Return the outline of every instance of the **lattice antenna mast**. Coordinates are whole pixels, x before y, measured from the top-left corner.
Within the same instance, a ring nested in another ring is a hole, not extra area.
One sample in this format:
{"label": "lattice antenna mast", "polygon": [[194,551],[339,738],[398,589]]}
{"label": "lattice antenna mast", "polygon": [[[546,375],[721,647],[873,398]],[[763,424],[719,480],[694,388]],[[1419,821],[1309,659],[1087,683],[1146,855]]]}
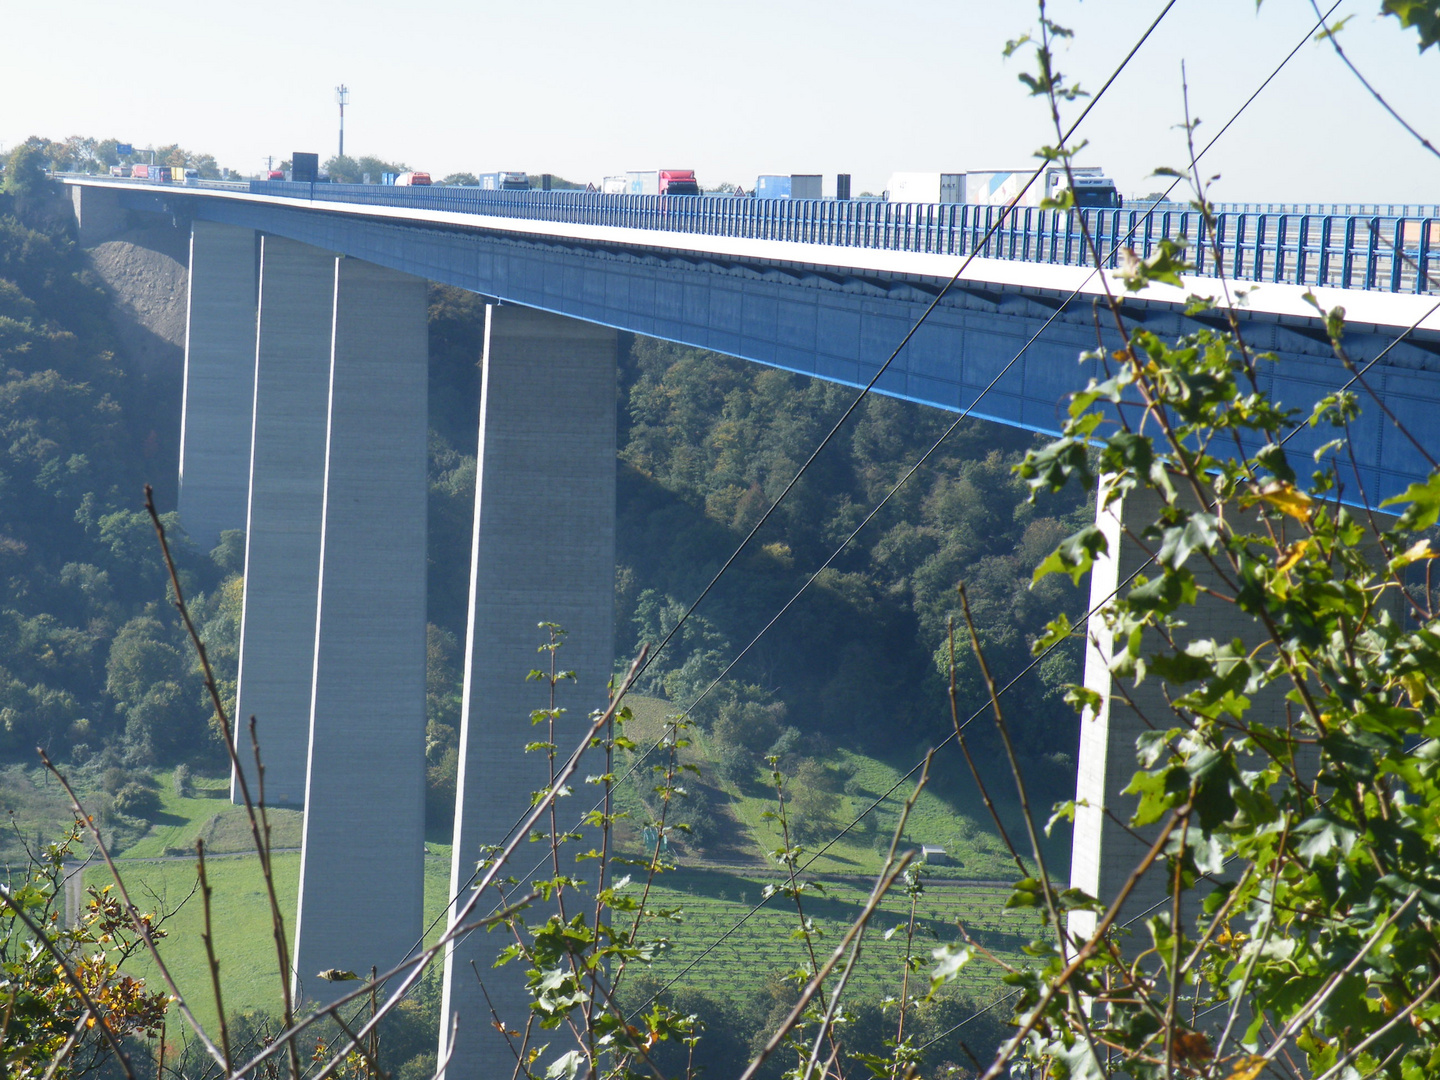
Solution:
{"label": "lattice antenna mast", "polygon": [[339,133],[338,156],[344,157],[344,121],[345,107],[348,100],[349,90],[343,83],[335,88],[336,100],[339,107]]}

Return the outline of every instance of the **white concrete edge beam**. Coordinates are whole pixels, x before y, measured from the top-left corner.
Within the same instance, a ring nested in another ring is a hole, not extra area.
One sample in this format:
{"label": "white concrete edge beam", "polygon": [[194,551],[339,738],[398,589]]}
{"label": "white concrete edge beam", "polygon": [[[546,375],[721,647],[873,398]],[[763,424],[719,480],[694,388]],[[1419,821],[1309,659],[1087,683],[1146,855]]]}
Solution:
{"label": "white concrete edge beam", "polygon": [[[1128,301],[1184,307],[1191,296],[1225,297],[1227,281],[1199,275],[1183,276],[1184,288],[1156,283],[1130,294],[1116,271],[1104,271],[1104,285],[1092,268],[1025,261],[982,258],[942,255],[783,241],[720,237],[700,234],[496,217],[481,214],[276,196],[197,188],[163,188],[112,181],[89,182],[70,179],[67,184],[175,193],[356,216],[447,225],[481,232],[626,245],[651,251],[697,253],[817,267],[947,279],[959,272],[959,282],[969,285],[996,286],[1091,297],[1113,294]],[[1323,321],[1304,295],[1311,292],[1324,310],[1344,306],[1349,323],[1440,331],[1440,296],[1237,280],[1227,282],[1229,288],[1246,292],[1239,306],[1252,313],[1318,322]]]}

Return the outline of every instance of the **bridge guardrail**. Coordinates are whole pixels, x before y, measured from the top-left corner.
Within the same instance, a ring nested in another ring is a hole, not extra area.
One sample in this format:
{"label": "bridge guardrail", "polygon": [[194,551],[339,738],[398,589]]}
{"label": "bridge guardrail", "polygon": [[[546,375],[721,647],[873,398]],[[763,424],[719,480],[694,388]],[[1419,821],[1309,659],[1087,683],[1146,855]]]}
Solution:
{"label": "bridge guardrail", "polygon": [[[1403,293],[1439,293],[1440,207],[1369,204],[1360,213],[1324,214],[1298,212],[1296,206],[1232,210],[1222,203],[1211,224],[1197,211],[1173,207],[1055,211],[1019,206],[1003,218],[1004,207],[969,204],[896,203],[873,200],[775,200],[716,195],[685,196],[627,195],[574,191],[493,191],[470,187],[407,187],[278,181],[200,181],[200,185],[281,197],[473,213],[505,218],[917,253],[965,256],[976,250],[983,257],[1071,266],[1093,265],[1084,240],[1087,233],[1098,246],[1104,266],[1118,269],[1126,247],[1148,259],[1163,238],[1187,238],[1196,273],[1239,280]],[[141,180],[136,185],[182,190],[196,183],[163,185]]]}
{"label": "bridge guardrail", "polygon": [[1440,204],[1348,203],[1234,203],[1226,202],[1213,204],[1213,208],[1217,213],[1275,214],[1282,213],[1333,216],[1376,216],[1384,218],[1407,217],[1440,217]]}
{"label": "bridge guardrail", "polygon": [[[1280,212],[1227,212],[1216,214],[1213,227],[1195,210],[1096,209],[1055,211],[1019,206],[1002,221],[1003,207],[966,204],[897,203],[869,200],[775,200],[716,195],[685,196],[623,195],[569,191],[492,191],[466,187],[414,187],[251,181],[249,190],[258,194],[483,214],[504,218],[621,227],[651,231],[785,241],[831,246],[964,256],[978,249],[983,257],[1074,266],[1091,265],[1081,221],[1099,247],[1106,267],[1118,268],[1125,247],[1149,258],[1162,238],[1187,238],[1197,274],[1215,276],[1217,253],[1224,275],[1238,280],[1396,292],[1440,292],[1440,284],[1428,281],[1440,247],[1440,213],[1415,216],[1378,214],[1337,216]],[[999,220],[999,227],[986,243],[984,237]]]}

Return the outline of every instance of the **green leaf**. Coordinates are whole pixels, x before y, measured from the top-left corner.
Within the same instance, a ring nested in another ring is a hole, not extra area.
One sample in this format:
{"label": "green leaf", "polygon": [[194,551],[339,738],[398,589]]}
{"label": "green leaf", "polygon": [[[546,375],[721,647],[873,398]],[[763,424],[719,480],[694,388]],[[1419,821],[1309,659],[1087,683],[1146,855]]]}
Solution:
{"label": "green leaf", "polygon": [[575,1080],[584,1062],[584,1058],[580,1051],[572,1050],[563,1055],[550,1065],[545,1073],[547,1080]]}
{"label": "green leaf", "polygon": [[1401,530],[1420,531],[1432,527],[1440,517],[1440,470],[1432,473],[1423,483],[1410,485],[1402,494],[1383,501],[1381,507],[1409,504],[1401,515],[1396,527]]}
{"label": "green leaf", "polygon": [[1182,238],[1177,240],[1162,237],[1149,257],[1142,259],[1132,249],[1126,248],[1121,251],[1121,266],[1117,273],[1129,291],[1138,292],[1153,282],[1159,282],[1183,289],[1182,273],[1194,268],[1183,258],[1188,243]]}
{"label": "green leaf", "polygon": [[1093,525],[1082,529],[1065,540],[1034,571],[1032,582],[1037,582],[1050,574],[1060,572],[1068,573],[1074,583],[1078,585],[1082,577],[1090,571],[1095,558],[1108,553],[1108,541],[1100,529]]}
{"label": "green leaf", "polygon": [[1440,40],[1440,0],[1382,0],[1381,13],[1397,18],[1405,29],[1415,28],[1418,32],[1419,49],[1422,53]]}
{"label": "green leaf", "polygon": [[943,945],[933,950],[931,955],[935,962],[930,975],[931,996],[941,987],[953,981],[974,956],[973,946],[965,945],[957,945],[952,943]]}
{"label": "green leaf", "polygon": [[1351,825],[1337,818],[1327,810],[1322,810],[1314,816],[1302,822],[1293,830],[1295,835],[1303,838],[1298,847],[1298,853],[1305,862],[1313,866],[1316,861],[1326,858],[1336,850],[1348,856],[1359,836],[1359,832]]}
{"label": "green leaf", "polygon": [[1162,535],[1162,545],[1156,559],[1163,566],[1173,569],[1181,568],[1194,551],[1210,552],[1218,541],[1218,518],[1213,514],[1202,512],[1194,512],[1183,523],[1164,529]]}

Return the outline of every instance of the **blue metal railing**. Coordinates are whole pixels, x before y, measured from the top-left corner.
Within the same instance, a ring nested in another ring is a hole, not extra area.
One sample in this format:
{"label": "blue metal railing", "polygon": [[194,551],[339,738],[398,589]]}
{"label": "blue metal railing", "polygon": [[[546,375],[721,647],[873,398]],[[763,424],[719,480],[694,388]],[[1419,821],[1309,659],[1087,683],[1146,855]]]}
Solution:
{"label": "blue metal railing", "polygon": [[1019,206],[1006,216],[1003,207],[962,204],[897,203],[869,200],[775,200],[712,195],[690,196],[624,195],[569,191],[491,191],[468,187],[402,187],[251,181],[252,193],[480,214],[503,218],[957,256],[977,251],[982,257],[1076,266],[1094,264],[1085,233],[1098,246],[1103,264],[1117,269],[1127,248],[1149,258],[1163,238],[1187,238],[1197,274],[1215,276],[1217,269],[1238,280],[1399,292],[1440,292],[1440,281],[1430,281],[1432,265],[1440,251],[1440,209],[1425,206],[1423,215],[1377,213],[1345,215],[1252,211],[1218,213],[1212,228],[1196,210],[1131,208],[1066,212]]}
{"label": "blue metal railing", "polygon": [[1440,217],[1440,204],[1345,203],[1217,203],[1212,207],[1218,213],[1275,214],[1279,213],[1333,216],[1376,216],[1384,218],[1407,217]]}
{"label": "blue metal railing", "polygon": [[1351,213],[1312,213],[1299,206],[1220,208],[1212,221],[1178,205],[1063,211],[964,204],[897,203],[872,200],[775,200],[716,195],[686,196],[628,195],[575,191],[493,191],[470,187],[419,187],[250,181],[250,193],[291,198],[479,214],[510,219],[916,253],[981,257],[1069,266],[1094,265],[1093,243],[1105,267],[1121,266],[1127,249],[1147,259],[1164,239],[1186,238],[1196,273],[1239,280],[1403,293],[1440,293],[1440,207],[1370,204]]}

